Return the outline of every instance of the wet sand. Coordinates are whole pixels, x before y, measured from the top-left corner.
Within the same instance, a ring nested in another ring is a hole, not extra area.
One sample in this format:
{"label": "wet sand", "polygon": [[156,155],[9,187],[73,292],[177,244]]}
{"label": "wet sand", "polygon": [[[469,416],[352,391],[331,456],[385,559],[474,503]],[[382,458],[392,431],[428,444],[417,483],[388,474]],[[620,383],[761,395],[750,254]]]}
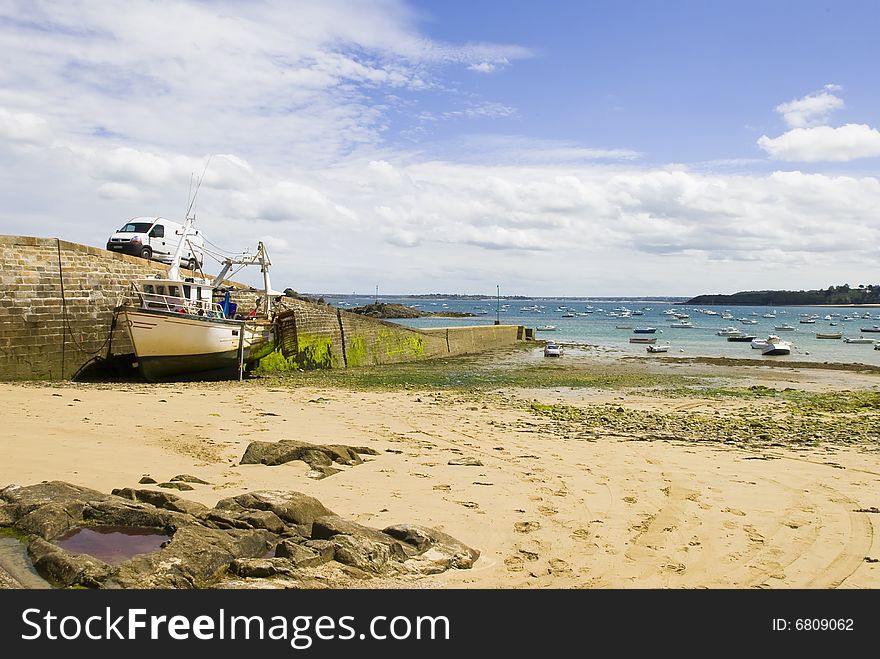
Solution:
{"label": "wet sand", "polygon": [[[210,482],[178,495],[210,505],[223,498],[258,489],[298,490],[316,497],[337,514],[377,528],[406,521],[437,527],[483,552],[473,569],[397,581],[397,586],[428,588],[880,588],[880,546],[874,532],[880,518],[880,452],[876,443],[777,443],[771,446],[581,430],[535,413],[529,404],[612,407],[636,411],[722,413],[754,405],[755,415],[766,413],[768,402],[671,397],[655,392],[552,388],[482,392],[447,390],[360,390],[290,386],[252,379],[244,382],[168,384],[1,384],[0,486],[62,480],[108,492],[116,487],[136,487],[145,473],[161,482],[186,473]],[[746,386],[757,384],[817,391],[878,388],[879,374],[838,370],[650,363],[643,368],[689,372],[699,368]],[[302,461],[273,466],[237,464],[249,442],[284,439],[373,447],[380,454],[322,480],[313,480]],[[448,465],[457,458],[473,458],[483,466]]]}

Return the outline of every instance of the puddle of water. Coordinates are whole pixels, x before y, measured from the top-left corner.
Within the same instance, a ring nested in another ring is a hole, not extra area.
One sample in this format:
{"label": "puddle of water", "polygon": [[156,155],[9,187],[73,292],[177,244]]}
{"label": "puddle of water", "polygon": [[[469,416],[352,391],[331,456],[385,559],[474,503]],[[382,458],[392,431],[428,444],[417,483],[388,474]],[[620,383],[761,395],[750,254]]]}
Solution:
{"label": "puddle of water", "polygon": [[103,526],[101,527],[80,527],[69,531],[55,540],[54,543],[66,550],[75,553],[87,554],[111,565],[120,563],[136,555],[156,551],[171,536],[156,529],[139,527]]}
{"label": "puddle of water", "polygon": [[11,537],[0,536],[0,566],[24,587],[30,589],[48,589],[53,587],[37,573],[28,557],[25,545],[15,538]]}

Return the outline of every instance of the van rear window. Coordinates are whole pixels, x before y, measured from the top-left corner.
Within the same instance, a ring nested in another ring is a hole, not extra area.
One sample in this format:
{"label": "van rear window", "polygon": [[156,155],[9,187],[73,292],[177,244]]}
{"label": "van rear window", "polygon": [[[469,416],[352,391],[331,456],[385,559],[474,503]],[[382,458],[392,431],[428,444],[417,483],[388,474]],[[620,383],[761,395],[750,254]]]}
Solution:
{"label": "van rear window", "polygon": [[151,223],[128,223],[121,228],[119,232],[125,233],[132,232],[143,233],[147,232],[152,225]]}

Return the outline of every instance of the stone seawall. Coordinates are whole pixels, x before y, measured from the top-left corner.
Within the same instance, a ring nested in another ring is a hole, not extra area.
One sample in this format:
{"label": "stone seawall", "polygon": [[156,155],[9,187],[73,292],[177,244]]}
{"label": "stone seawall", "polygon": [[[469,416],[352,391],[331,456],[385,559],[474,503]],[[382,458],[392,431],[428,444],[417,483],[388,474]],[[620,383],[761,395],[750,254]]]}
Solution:
{"label": "stone seawall", "polygon": [[[97,359],[134,353],[126,331],[115,320],[114,310],[128,289],[130,280],[168,273],[168,265],[52,238],[0,236],[0,380],[62,380],[74,378],[81,369]],[[417,330],[343,311],[331,306],[285,297],[281,303],[288,312],[286,349],[280,347],[259,362],[263,371],[361,366],[478,352],[515,343],[524,333],[516,326],[481,326]],[[258,293],[238,283],[226,282],[238,288],[233,297],[241,309],[252,309]]]}

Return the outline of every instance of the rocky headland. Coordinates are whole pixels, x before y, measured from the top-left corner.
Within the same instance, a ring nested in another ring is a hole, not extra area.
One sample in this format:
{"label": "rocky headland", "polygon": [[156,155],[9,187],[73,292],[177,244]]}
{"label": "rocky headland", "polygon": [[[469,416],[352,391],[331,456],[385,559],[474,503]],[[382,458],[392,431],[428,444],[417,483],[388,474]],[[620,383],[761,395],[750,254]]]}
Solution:
{"label": "rocky headland", "polygon": [[414,307],[401,304],[391,303],[375,303],[353,308],[349,311],[374,318],[386,319],[432,317],[475,317],[474,313],[451,311],[433,312],[423,311]]}

